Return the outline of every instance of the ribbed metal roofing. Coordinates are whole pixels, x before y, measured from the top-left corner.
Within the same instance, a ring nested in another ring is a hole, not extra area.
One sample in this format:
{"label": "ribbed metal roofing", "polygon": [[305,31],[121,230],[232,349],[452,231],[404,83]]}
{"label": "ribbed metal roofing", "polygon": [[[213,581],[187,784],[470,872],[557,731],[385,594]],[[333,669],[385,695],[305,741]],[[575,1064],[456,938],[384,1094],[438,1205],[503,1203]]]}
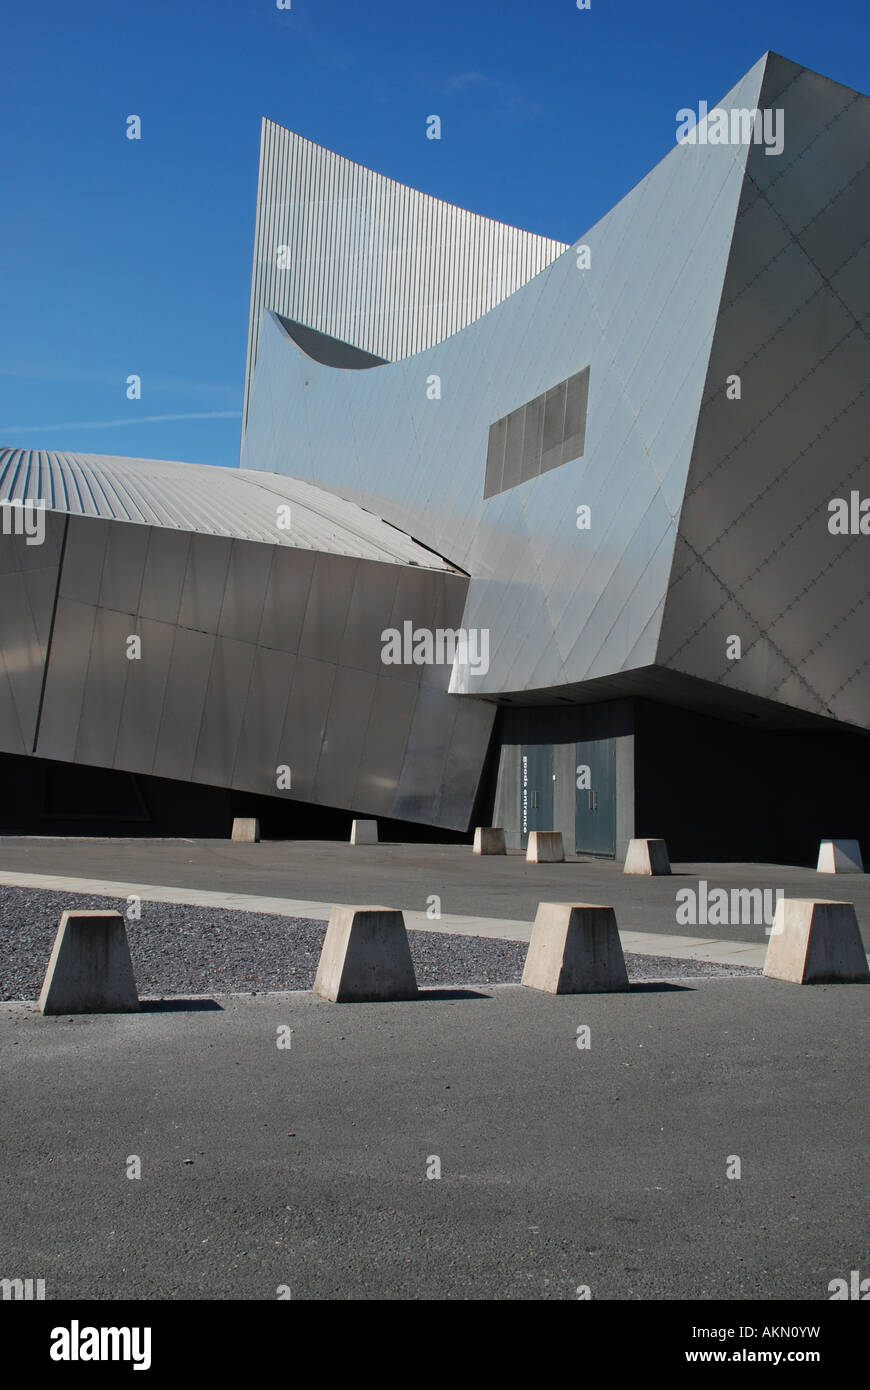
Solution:
{"label": "ribbed metal roofing", "polygon": [[566,250],[565,244],[474,213],[383,176],[265,118],[262,122],[243,416],[244,434],[262,314],[267,309],[389,361],[422,351],[467,326],[526,283]]}
{"label": "ribbed metal roofing", "polygon": [[[277,474],[179,462],[8,448],[0,448],[0,502],[44,500],[48,510],[287,546],[458,573],[450,564],[371,512],[307,482]],[[290,529],[279,526],[279,506],[290,504]]]}

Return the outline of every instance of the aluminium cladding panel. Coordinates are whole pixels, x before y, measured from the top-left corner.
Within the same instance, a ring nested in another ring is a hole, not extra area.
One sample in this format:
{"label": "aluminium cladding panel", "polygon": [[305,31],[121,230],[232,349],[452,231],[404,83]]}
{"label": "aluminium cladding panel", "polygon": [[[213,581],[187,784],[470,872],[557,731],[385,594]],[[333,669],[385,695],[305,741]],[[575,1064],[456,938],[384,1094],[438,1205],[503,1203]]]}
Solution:
{"label": "aluminium cladding panel", "polygon": [[119,769],[146,774],[152,774],[176,632],[175,626],[138,615],[135,632],[142,638],[142,660],[129,661],[122,709],[118,729],[113,766]]}
{"label": "aluminium cladding panel", "polygon": [[253,370],[258,354],[260,321],[267,309],[390,361],[418,352],[463,328],[528,281],[565,249],[564,244],[463,210],[371,171],[265,119],[261,133],[242,432],[247,421]]}
{"label": "aluminium cladding panel", "polygon": [[[762,146],[751,148],[748,181],[736,224],[687,488],[658,654],[659,663],[701,679],[866,728],[870,726],[870,570],[862,534],[832,535],[828,528],[830,499],[870,496],[867,441],[870,436],[870,347],[864,326],[870,306],[870,99],[771,55],[759,104],[783,110],[785,141],[781,157],[767,157]],[[723,383],[731,372],[741,376],[741,398],[727,399]],[[733,634],[742,638],[741,658],[729,660],[725,644]]]}
{"label": "aluminium cladding panel", "polygon": [[332,664],[296,655],[276,762],[291,767],[292,797],[302,801],[316,801],[315,786],[318,767],[327,733],[332,688],[336,678],[337,668]]}
{"label": "aluminium cladding panel", "polygon": [[150,532],[141,590],[139,611],[142,618],[174,626],[178,618],[191,538],[190,533],[153,526]]}
{"label": "aluminium cladding panel", "polygon": [[352,805],[356,808],[365,808],[371,815],[390,816],[394,815],[394,804],[418,696],[419,681],[410,675],[406,680],[397,672],[378,676],[353,792]]}
{"label": "aluminium cladding panel", "polygon": [[43,542],[31,544],[25,534],[0,534],[0,747],[2,751],[24,754],[32,753],[42,689],[45,659],[54,606],[65,519],[52,512],[45,512],[45,529]]}
{"label": "aluminium cladding panel", "polygon": [[108,525],[99,596],[98,601],[102,606],[133,615],[139,611],[142,586],[152,529],[146,526],[121,522]]}
{"label": "aluminium cladding panel", "polygon": [[296,663],[295,654],[258,645],[255,650],[247,696],[239,737],[232,784],[234,788],[272,795],[278,787],[278,768],[291,767],[291,790],[293,790],[292,749],[288,743],[293,731],[292,724],[287,725],[288,746],[282,745],[287,709]]}
{"label": "aluminium cladding panel", "polygon": [[284,547],[273,547],[272,557],[259,630],[258,641],[262,646],[292,653],[298,652],[315,567],[318,556],[314,551],[299,551]]}
{"label": "aluminium cladding panel", "polygon": [[153,775],[187,781],[193,779],[194,761],[206,700],[213,653],[216,639],[214,635],[177,626],[175,632],[152,771]]}
{"label": "aluminium cladding panel", "polygon": [[438,811],[441,824],[463,831],[468,830],[498,708],[495,703],[471,698],[450,696],[458,703],[449,745],[441,772]]}
{"label": "aluminium cladding panel", "polygon": [[330,806],[353,806],[354,789],[377,685],[377,676],[371,672],[338,666],[331,689],[325,734],[314,784],[314,799],[318,804]]}
{"label": "aluminium cladding panel", "polygon": [[468,829],[484,766],[497,707],[494,703],[453,696],[431,685],[420,684],[405,754],[391,813],[394,818],[437,824],[448,829],[463,831]]}
{"label": "aluminium cladding panel", "polygon": [[180,627],[205,632],[216,633],[223,602],[233,545],[231,539],[201,534],[191,534],[187,564],[182,590],[178,621]]}
{"label": "aluminium cladding panel", "polygon": [[192,780],[212,785],[229,786],[232,782],[256,649],[252,643],[219,636],[215,638],[207,690],[192,771]]}
{"label": "aluminium cladding panel", "polygon": [[143,651],[141,658],[128,659],[128,638],[136,632],[135,623],[130,615],[97,606],[93,611],[90,645],[85,664],[86,676],[83,686],[78,730],[73,761],[94,766],[109,767],[113,765],[129,667],[150,660],[150,653]]}

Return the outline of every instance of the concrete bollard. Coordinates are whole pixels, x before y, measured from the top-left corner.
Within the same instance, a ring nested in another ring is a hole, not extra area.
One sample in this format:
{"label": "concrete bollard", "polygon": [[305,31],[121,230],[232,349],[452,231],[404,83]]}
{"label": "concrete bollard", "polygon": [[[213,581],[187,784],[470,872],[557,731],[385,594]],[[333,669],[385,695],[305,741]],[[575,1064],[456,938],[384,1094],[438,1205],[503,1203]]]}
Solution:
{"label": "concrete bollard", "polygon": [[353,819],[350,840],[350,845],[366,845],[378,843],[378,825],[377,820]]}
{"label": "concrete bollard", "polygon": [[830,983],[870,983],[870,973],[853,904],[827,900],[784,899],[777,904],[763,972],[765,976],[799,984]]}
{"label": "concrete bollard", "polygon": [[547,831],[531,831],[529,835],[526,858],[527,862],[544,863],[564,862],[564,850],[561,832]]}
{"label": "concrete bollard", "polygon": [[817,873],[864,873],[862,856],[858,840],[821,840],[817,865]]}
{"label": "concrete bollard", "polygon": [[666,842],[662,839],[632,839],[629,844],[623,872],[629,874],[653,876],[671,874],[670,865]]}
{"label": "concrete bollard", "polygon": [[491,827],[475,827],[473,853],[477,855],[504,855],[506,851],[504,829]]}
{"label": "concrete bollard", "polygon": [[557,994],[625,991],[629,989],[627,972],[613,907],[597,905],[562,903],[539,903],[522,976],[523,986]]}
{"label": "concrete bollard", "polygon": [[60,920],[39,998],[39,1009],[44,1014],[111,1013],[139,1011],[139,1003],[123,916],[115,911],[65,911]]}
{"label": "concrete bollard", "polygon": [[360,907],[336,906],[332,910],[315,978],[314,992],[334,1002],[368,1002],[417,999],[418,991],[402,911],[376,906]]}
{"label": "concrete bollard", "polygon": [[260,831],[258,818],[240,818],[236,817],[233,821],[231,838],[233,842],[254,843],[260,841]]}

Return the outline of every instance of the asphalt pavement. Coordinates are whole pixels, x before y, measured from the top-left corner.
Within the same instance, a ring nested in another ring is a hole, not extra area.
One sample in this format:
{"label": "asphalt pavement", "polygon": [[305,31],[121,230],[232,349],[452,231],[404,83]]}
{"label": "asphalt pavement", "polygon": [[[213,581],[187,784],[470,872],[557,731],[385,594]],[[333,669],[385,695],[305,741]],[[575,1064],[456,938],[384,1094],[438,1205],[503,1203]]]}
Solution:
{"label": "asphalt pavement", "polygon": [[[334,1005],[303,992],[165,1002],[132,1016],[43,1017],[26,1003],[1,1006],[0,1277],[45,1278],[47,1299],[275,1299],[283,1288],[293,1299],[575,1299],[587,1287],[593,1299],[827,1299],[829,1281],[869,1267],[865,1163],[870,1135],[866,1099],[869,990],[860,986],[803,987],[749,976],[634,987],[629,994],[555,997],[513,986],[429,992],[417,1003]],[[576,1046],[582,1025],[589,1026],[589,1048]]]}
{"label": "asphalt pavement", "polygon": [[732,912],[726,924],[677,919],[693,906],[677,893],[690,888],[700,909],[699,881],[707,884],[707,897],[714,888],[780,890],[788,897],[828,898],[854,903],[866,947],[870,950],[870,874],[830,875],[796,867],[761,864],[674,864],[672,876],[652,878],[623,875],[621,862],[569,858],[564,864],[528,864],[522,855],[474,857],[470,847],[420,844],[356,846],[330,841],[270,841],[239,845],[226,840],[104,840],[0,837],[0,871],[139,883],[313,901],[373,904],[425,912],[432,896],[438,896],[441,914],[532,922],[539,901],[583,901],[614,906],[620,930],[768,944],[763,922],[736,920]]}

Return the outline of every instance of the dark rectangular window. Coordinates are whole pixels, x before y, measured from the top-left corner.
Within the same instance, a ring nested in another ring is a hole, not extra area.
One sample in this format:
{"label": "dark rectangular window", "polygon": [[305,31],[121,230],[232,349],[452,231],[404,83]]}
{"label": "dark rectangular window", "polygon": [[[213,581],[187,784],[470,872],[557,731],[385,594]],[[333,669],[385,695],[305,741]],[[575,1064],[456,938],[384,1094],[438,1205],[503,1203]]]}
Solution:
{"label": "dark rectangular window", "polygon": [[490,425],[486,464],[484,498],[488,498],[572,460],[582,457],[584,451],[589,375],[589,366]]}

